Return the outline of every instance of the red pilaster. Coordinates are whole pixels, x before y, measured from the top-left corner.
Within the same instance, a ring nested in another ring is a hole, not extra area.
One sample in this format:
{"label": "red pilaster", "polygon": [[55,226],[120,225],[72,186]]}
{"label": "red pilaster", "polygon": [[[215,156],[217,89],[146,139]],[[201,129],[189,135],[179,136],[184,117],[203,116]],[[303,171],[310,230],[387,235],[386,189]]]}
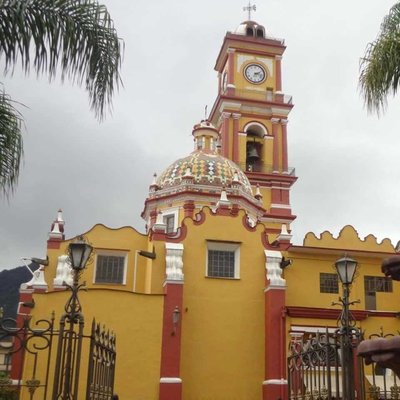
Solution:
{"label": "red pilaster", "polygon": [[[17,321],[17,327],[20,328],[24,325],[25,318],[29,318],[29,314],[31,313],[31,308],[23,305],[25,303],[32,303],[33,299],[33,289],[27,289],[25,290],[20,290],[16,321]],[[11,372],[10,377],[14,380],[19,380],[22,378],[23,366],[24,362],[25,350],[22,349],[21,351],[17,351],[13,354],[11,364]],[[15,344],[17,347],[24,339],[23,335],[21,332],[19,335],[19,340]]]}
{"label": "red pilaster", "polygon": [[229,119],[231,114],[229,113],[222,113],[223,122],[222,123],[222,155],[225,157],[229,158]]}
{"label": "red pilaster", "polygon": [[161,355],[160,382],[160,391],[159,400],[181,400],[182,396],[182,382],[180,376],[180,363],[181,341],[181,326],[182,312],[179,317],[181,317],[175,328],[173,322],[173,313],[176,307],[182,311],[183,295],[183,281],[175,281],[171,282],[167,281],[164,287],[165,294],[163,316],[162,344]]}
{"label": "red pilaster", "polygon": [[227,52],[228,52],[228,72],[227,83],[228,85],[232,85],[234,81],[234,55],[235,51],[236,50],[229,48]]}
{"label": "red pilaster", "polygon": [[241,116],[240,114],[232,114],[233,120],[233,161],[236,163],[240,162],[239,161],[239,120]]}
{"label": "red pilaster", "polygon": [[194,202],[193,200],[189,200],[185,202],[183,206],[184,211],[184,215],[185,217],[189,217],[193,218],[194,211],[195,207]]}
{"label": "red pilaster", "polygon": [[284,173],[289,171],[288,170],[288,157],[287,138],[287,124],[288,120],[284,119],[285,120],[281,120],[282,132],[282,169]]}
{"label": "red pilaster", "polygon": [[286,337],[285,314],[285,290],[286,292],[285,280],[281,278],[281,272],[280,263],[282,259],[281,253],[277,251],[266,251],[267,267],[267,285],[265,291],[265,378],[263,384],[263,400],[287,399],[286,360]]}
{"label": "red pilaster", "polygon": [[276,91],[280,92],[281,90],[282,92],[282,88],[281,69],[281,64],[282,56],[277,55],[276,57],[275,55],[276,65]]}
{"label": "red pilaster", "polygon": [[275,118],[271,118],[272,125],[273,145],[273,172],[279,172],[279,148],[278,131],[278,127],[279,119]]}

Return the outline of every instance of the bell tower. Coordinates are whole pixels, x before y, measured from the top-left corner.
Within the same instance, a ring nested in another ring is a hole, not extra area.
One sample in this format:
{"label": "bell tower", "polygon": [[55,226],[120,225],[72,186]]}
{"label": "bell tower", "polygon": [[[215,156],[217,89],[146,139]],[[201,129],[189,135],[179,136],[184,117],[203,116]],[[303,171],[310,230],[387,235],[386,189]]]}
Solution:
{"label": "bell tower", "polygon": [[266,34],[265,28],[249,18],[234,31],[226,34],[216,61],[215,69],[218,73],[218,94],[208,119],[219,129],[221,140],[221,154],[237,163],[248,177],[255,193],[260,191],[266,211],[262,219],[272,232],[280,230],[282,223],[290,224],[295,218],[291,210],[289,193],[291,187],[296,180],[294,169],[288,166],[287,131],[288,115],[293,106],[291,97],[282,93],[281,62],[285,47],[284,40],[275,38]]}

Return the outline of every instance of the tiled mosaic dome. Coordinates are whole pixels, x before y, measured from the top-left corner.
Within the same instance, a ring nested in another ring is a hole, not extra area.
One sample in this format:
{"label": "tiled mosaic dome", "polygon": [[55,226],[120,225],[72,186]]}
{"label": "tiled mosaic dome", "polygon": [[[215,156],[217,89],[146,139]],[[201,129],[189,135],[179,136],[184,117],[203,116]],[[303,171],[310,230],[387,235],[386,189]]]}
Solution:
{"label": "tiled mosaic dome", "polygon": [[180,185],[182,179],[189,170],[190,174],[194,177],[194,183],[199,185],[214,186],[220,188],[224,187],[229,188],[234,180],[235,174],[237,179],[241,184],[243,192],[253,196],[251,186],[249,180],[240,168],[232,161],[214,152],[204,152],[199,150],[193,152],[188,156],[177,160],[162,173],[157,180],[157,184],[160,189],[164,189]]}

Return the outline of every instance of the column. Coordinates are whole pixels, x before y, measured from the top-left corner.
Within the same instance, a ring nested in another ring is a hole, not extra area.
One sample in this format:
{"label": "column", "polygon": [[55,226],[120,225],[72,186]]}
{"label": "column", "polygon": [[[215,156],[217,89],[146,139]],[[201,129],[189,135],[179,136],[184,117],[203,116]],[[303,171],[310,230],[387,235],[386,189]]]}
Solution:
{"label": "column", "polygon": [[281,119],[282,133],[282,169],[283,173],[288,173],[288,155],[287,136],[287,126],[288,120],[286,119]]}
{"label": "column", "polygon": [[275,56],[276,74],[276,92],[281,92],[282,90],[281,68],[281,64],[282,56],[278,55],[276,56]]}
{"label": "column", "polygon": [[267,278],[267,282],[265,290],[265,377],[263,383],[263,400],[280,399],[287,399],[286,360],[286,344],[285,307],[285,297],[286,283],[282,276],[282,269],[279,267],[282,260],[282,255],[279,251],[265,250]]}
{"label": "column", "polygon": [[233,156],[232,158],[235,163],[239,163],[239,120],[241,116],[241,114],[232,113],[233,121],[233,148],[232,150]]}
{"label": "column", "polygon": [[[166,249],[166,278],[164,284],[164,291],[165,295],[164,300],[163,317],[162,340],[160,375],[160,389],[159,400],[181,400],[182,396],[182,381],[180,377],[181,330],[182,323],[183,287],[183,279],[184,281],[182,256],[183,254],[183,244],[177,243],[165,243]],[[180,315],[178,321],[174,321],[174,311],[178,310]]]}
{"label": "column", "polygon": [[271,119],[272,125],[272,133],[274,142],[273,145],[273,163],[272,167],[273,169],[273,173],[278,173],[279,171],[279,148],[278,131],[278,127],[279,119],[277,118],[273,118]]}
{"label": "column", "polygon": [[222,121],[222,155],[225,157],[229,158],[229,119],[231,115],[230,113],[223,112],[221,116],[223,120]]}
{"label": "column", "polygon": [[234,78],[234,57],[235,49],[230,48],[227,50],[228,56],[228,84],[233,84]]}

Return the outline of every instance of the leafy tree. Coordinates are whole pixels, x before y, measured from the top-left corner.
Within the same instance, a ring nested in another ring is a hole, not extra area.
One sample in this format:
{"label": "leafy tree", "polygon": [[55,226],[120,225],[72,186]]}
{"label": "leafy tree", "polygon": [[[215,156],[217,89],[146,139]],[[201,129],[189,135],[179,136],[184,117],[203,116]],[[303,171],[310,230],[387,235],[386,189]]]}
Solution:
{"label": "leafy tree", "polygon": [[391,8],[381,25],[380,31],[376,40],[368,45],[364,56],[361,60],[359,81],[361,90],[367,109],[371,112],[375,111],[378,115],[386,109],[388,95],[395,95],[399,87],[400,77],[400,1]]}
{"label": "leafy tree", "polygon": [[[84,84],[89,95],[91,108],[100,121],[104,118],[106,110],[110,107],[113,94],[120,82],[121,44],[111,18],[105,6],[98,4],[96,0],[0,0],[0,57],[4,57],[5,73],[12,73],[15,66],[20,62],[23,71],[27,73],[32,69],[39,75],[47,74],[52,80],[60,70],[62,81],[66,78],[80,85]],[[16,187],[23,150],[23,145],[21,129],[23,125],[22,115],[17,111],[15,103],[3,89],[0,93],[0,195],[9,195]]]}

